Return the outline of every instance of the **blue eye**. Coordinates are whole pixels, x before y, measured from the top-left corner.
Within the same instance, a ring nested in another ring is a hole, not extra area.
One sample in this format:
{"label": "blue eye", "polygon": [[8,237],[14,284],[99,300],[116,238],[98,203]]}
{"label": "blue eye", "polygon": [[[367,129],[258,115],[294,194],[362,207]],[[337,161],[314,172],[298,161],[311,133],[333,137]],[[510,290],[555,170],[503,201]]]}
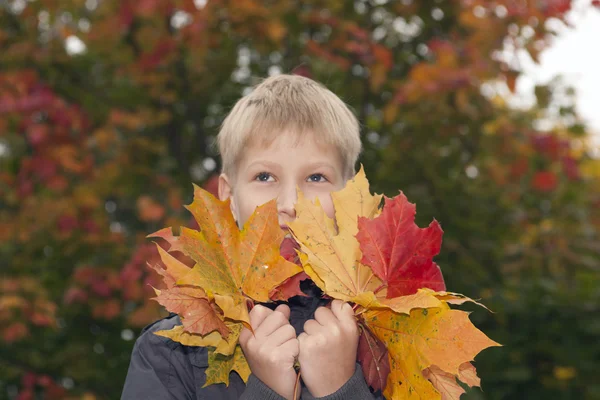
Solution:
{"label": "blue eye", "polygon": [[308,181],[317,183],[320,182],[324,182],[328,180],[321,174],[313,174],[308,177]]}
{"label": "blue eye", "polygon": [[272,177],[272,175],[268,173],[264,172],[260,172],[262,173],[257,174],[255,178],[255,180],[262,182],[268,182]]}

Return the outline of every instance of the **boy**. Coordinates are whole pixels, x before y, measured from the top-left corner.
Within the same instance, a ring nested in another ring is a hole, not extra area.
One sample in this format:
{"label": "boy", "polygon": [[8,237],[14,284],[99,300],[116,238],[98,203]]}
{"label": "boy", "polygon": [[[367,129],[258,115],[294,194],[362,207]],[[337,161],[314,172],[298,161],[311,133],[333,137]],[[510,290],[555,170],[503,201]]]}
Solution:
{"label": "boy", "polygon": [[[245,328],[240,337],[240,343],[252,372],[246,386],[236,373],[230,373],[230,385],[211,385],[203,388],[208,361],[206,349],[185,346],[154,334],[158,330],[170,329],[181,323],[177,316],[170,316],[148,327],[136,342],[122,397],[128,399],[292,399],[296,378],[294,366],[296,358],[301,366],[302,385],[301,399],[373,399],[356,360],[359,332],[351,306],[335,299],[327,309],[315,286],[305,289],[311,296],[290,298],[290,307],[281,304],[274,310],[258,305],[249,313],[254,335]],[[358,122],[344,103],[330,91],[310,79],[298,76],[282,75],[264,80],[253,92],[239,100],[224,122],[217,137],[224,168],[219,179],[219,198],[231,200],[231,210],[239,226],[243,226],[256,207],[277,197],[279,221],[283,230],[295,217],[295,205],[298,187],[309,199],[318,197],[327,215],[333,219],[334,211],[330,193],[341,189],[354,173],[354,166],[361,149]]]}

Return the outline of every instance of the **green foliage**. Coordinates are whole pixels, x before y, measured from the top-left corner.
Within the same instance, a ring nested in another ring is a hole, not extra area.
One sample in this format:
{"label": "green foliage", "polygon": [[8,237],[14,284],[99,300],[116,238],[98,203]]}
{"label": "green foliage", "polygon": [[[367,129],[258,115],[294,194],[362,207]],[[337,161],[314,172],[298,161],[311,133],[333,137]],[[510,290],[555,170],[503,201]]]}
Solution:
{"label": "green foliage", "polygon": [[[352,106],[363,124],[365,151],[361,160],[374,187],[393,197],[400,188],[417,207],[421,226],[435,217],[445,230],[442,252],[438,258],[450,290],[481,298],[495,313],[472,313],[476,325],[505,347],[488,350],[475,360],[485,391],[472,390],[469,399],[600,399],[600,387],[594,382],[600,356],[599,283],[600,163],[587,155],[587,131],[571,108],[560,109],[560,123],[545,133],[536,128],[549,109],[556,89],[552,85],[537,88],[538,105],[532,110],[513,110],[483,86],[504,85],[511,89],[520,72],[498,55],[506,42],[529,53],[534,60],[548,44],[545,22],[550,18],[564,20],[571,1],[485,2],[284,0],[136,1],[42,1],[32,2],[11,1],[0,4],[0,250],[3,278],[0,284],[0,398],[119,398],[134,339],[141,327],[163,315],[148,284],[159,285],[159,279],[145,266],[159,257],[144,236],[162,227],[190,224],[181,205],[191,203],[191,182],[206,183],[220,166],[212,144],[220,122],[244,90],[271,72],[296,72],[321,81]],[[535,34],[520,35],[527,25]]]}

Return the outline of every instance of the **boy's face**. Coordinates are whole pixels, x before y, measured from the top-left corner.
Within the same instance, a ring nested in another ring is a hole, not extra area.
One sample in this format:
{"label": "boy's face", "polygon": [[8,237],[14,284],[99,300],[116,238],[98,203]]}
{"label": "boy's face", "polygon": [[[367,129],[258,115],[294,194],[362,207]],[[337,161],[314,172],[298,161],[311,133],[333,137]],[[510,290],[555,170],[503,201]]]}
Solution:
{"label": "boy's face", "polygon": [[236,176],[231,178],[222,173],[219,180],[219,197],[223,200],[230,198],[232,212],[238,224],[241,228],[257,207],[277,197],[279,222],[282,228],[286,229],[286,223],[294,220],[296,216],[294,206],[297,199],[297,188],[299,188],[307,198],[313,200],[318,197],[325,212],[330,218],[334,218],[334,210],[330,193],[341,189],[345,184],[341,159],[337,150],[333,146],[316,144],[310,134],[296,143],[294,136],[284,132],[266,148],[256,144],[248,146],[238,163]]}

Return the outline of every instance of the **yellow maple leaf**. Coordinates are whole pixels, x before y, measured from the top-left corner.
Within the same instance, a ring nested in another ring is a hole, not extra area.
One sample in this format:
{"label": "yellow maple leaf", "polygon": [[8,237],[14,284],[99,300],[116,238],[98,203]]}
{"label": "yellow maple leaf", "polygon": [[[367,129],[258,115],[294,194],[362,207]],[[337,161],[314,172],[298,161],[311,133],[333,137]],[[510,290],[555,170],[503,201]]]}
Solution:
{"label": "yellow maple leaf", "polygon": [[375,276],[370,268],[360,264],[361,254],[358,242],[354,236],[358,230],[357,221],[358,216],[372,217],[377,214],[381,196],[370,194],[364,171],[362,169],[355,178],[348,182],[343,190],[331,194],[336,212],[335,221],[326,215],[318,200],[312,202],[300,193],[296,206],[296,219],[288,225],[301,248],[300,259],[306,272],[313,281],[330,296],[346,301],[363,302],[371,300],[375,297],[358,297],[365,292],[372,292],[381,286],[381,281]]}
{"label": "yellow maple leaf", "polygon": [[454,376],[459,376],[461,364],[472,360],[482,349],[500,345],[490,339],[473,325],[468,318],[468,313],[457,310],[452,310],[444,303],[441,308],[413,309],[409,315],[400,314],[389,310],[367,310],[362,315],[364,323],[376,337],[387,345],[391,369],[384,394],[389,399],[441,399],[441,394],[421,372],[433,366],[437,366],[443,371]]}
{"label": "yellow maple leaf", "polygon": [[229,382],[229,374],[235,370],[246,383],[251,372],[248,364],[239,345],[237,345],[234,350],[233,354],[229,355],[224,355],[220,354],[215,351],[209,350],[208,360],[209,365],[205,372],[206,374],[206,381],[204,387],[212,384],[223,383],[228,386]]}

